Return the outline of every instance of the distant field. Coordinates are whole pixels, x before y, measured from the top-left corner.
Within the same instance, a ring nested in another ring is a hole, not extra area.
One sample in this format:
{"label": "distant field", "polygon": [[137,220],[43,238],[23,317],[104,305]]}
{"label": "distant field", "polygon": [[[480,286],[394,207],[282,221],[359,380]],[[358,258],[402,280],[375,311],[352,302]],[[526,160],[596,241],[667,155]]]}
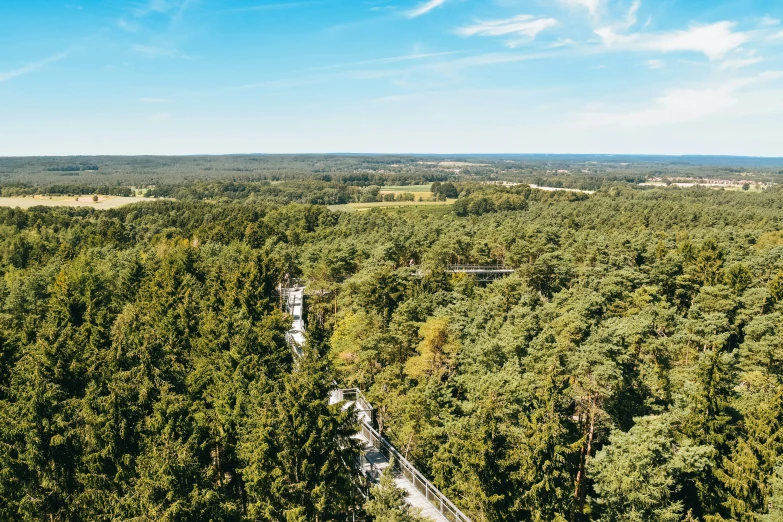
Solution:
{"label": "distant field", "polygon": [[[697,187],[715,189],[721,189],[729,191],[743,191],[743,185],[739,184],[724,185],[722,184],[698,183],[671,183],[671,185],[667,185],[663,182],[646,182],[638,184],[641,186],[666,188],[667,186],[671,187],[688,188]],[[762,192],[766,188],[762,185],[751,185],[749,192]]]}
{"label": "distant field", "polygon": [[454,161],[445,161],[439,163],[438,166],[442,168],[448,168],[478,166],[489,166],[485,163],[477,163]]}
{"label": "distant field", "polygon": [[413,202],[409,201],[405,202],[385,202],[363,203],[351,203],[343,205],[334,205],[327,207],[331,210],[353,212],[358,211],[365,211],[374,208],[412,207],[441,206],[449,205],[453,204],[455,200],[448,200],[446,201],[435,201]]}
{"label": "distant field", "polygon": [[134,197],[106,196],[99,196],[98,202],[94,202],[92,195],[75,197],[63,196],[40,196],[0,198],[0,207],[9,207],[26,209],[37,206],[58,206],[81,207],[92,207],[98,209],[103,209],[116,208],[129,204],[144,201],[150,201],[150,198]]}
{"label": "distant field", "polygon": [[403,193],[407,192],[412,193],[431,193],[430,190],[431,184],[427,184],[425,185],[394,186],[384,186],[380,188],[380,193]]}

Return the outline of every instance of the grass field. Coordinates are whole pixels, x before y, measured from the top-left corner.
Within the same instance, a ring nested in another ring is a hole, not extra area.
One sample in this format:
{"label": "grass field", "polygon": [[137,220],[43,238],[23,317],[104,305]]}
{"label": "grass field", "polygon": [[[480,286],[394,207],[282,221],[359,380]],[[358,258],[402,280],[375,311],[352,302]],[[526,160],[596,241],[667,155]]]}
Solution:
{"label": "grass field", "polygon": [[353,212],[358,211],[364,211],[376,208],[385,208],[406,207],[410,208],[421,207],[431,207],[444,206],[453,204],[455,200],[449,200],[445,201],[424,201],[420,202],[416,201],[409,201],[405,202],[401,201],[387,202],[359,203],[351,203],[343,205],[334,205],[327,207],[331,210]]}
{"label": "grass field", "polygon": [[0,198],[0,206],[26,209],[37,206],[58,206],[81,207],[90,207],[98,209],[104,209],[115,208],[129,204],[144,201],[151,201],[147,198],[137,197],[103,196],[99,196],[98,202],[93,202],[93,195],[75,197],[73,196],[44,196],[12,197]]}
{"label": "grass field", "polygon": [[417,194],[426,193],[431,196],[430,183],[425,185],[394,186],[385,186],[381,187],[380,192],[381,194],[388,193],[403,193],[407,192]]}

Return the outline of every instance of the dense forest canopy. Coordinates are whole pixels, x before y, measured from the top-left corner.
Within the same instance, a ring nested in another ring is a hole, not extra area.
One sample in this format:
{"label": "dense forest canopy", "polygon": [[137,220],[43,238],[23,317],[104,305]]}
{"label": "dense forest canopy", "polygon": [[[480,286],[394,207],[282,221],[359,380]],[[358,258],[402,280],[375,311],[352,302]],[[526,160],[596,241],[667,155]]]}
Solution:
{"label": "dense forest canopy", "polygon": [[[398,184],[432,181],[451,183],[458,197],[453,205],[337,213],[309,199],[327,194],[351,196],[364,185],[303,170],[274,185],[269,179],[173,178],[167,186],[179,191],[177,200],[152,201],[104,211],[70,208],[0,209],[0,520],[83,520],[412,520],[386,477],[367,500],[356,489],[355,417],[326,400],[333,383],[361,388],[376,408],[377,428],[474,521],[771,521],[783,518],[783,190],[776,185],[757,192],[702,189],[634,188],[605,173],[596,194],[539,191],[526,185],[502,187],[472,179],[412,169]],[[308,354],[296,362],[284,340],[286,325],[275,288],[288,274],[307,285]],[[95,180],[110,168],[99,158],[0,161],[5,172],[85,164],[98,170],[73,171]],[[515,274],[489,284],[446,271],[452,263],[506,264]],[[47,181],[20,176],[3,188]],[[233,198],[206,191],[205,187],[233,187]]]}

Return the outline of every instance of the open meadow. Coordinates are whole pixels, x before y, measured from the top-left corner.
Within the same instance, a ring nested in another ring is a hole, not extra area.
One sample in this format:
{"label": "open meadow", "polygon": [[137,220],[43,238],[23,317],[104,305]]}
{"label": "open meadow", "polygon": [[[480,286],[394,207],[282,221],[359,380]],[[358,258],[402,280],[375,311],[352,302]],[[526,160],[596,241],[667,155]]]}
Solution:
{"label": "open meadow", "polygon": [[106,209],[115,208],[134,203],[151,200],[149,198],[135,197],[105,196],[98,196],[98,200],[94,201],[92,196],[84,196],[75,197],[67,196],[39,196],[17,197],[0,197],[0,207],[6,207],[27,209],[38,206],[45,206],[52,207],[56,206],[79,207],[90,207],[98,209]]}
{"label": "open meadow", "polygon": [[395,194],[402,193],[413,193],[417,195],[421,195],[425,194],[429,196],[432,195],[431,190],[431,184],[424,184],[420,185],[409,185],[385,186],[381,187],[380,192],[382,194],[387,194],[391,193]]}

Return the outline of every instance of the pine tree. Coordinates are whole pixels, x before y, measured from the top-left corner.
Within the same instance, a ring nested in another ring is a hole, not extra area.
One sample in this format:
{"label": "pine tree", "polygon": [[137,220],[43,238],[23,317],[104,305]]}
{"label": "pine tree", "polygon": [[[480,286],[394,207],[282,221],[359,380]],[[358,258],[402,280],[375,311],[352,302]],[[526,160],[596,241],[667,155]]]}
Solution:
{"label": "pine tree", "polygon": [[415,509],[411,509],[405,501],[406,492],[395,484],[395,463],[393,459],[382,474],[378,484],[374,485],[370,491],[370,497],[364,505],[364,510],[373,522],[424,522],[429,519],[423,518]]}
{"label": "pine tree", "polygon": [[328,405],[328,394],[331,386],[325,364],[313,349],[308,349],[303,357],[298,360],[296,369],[285,377],[283,385],[279,390],[251,398],[254,403],[250,411],[254,421],[242,437],[239,456],[246,464],[241,470],[246,484],[249,517],[273,520],[291,517],[317,521],[338,520],[352,509],[355,504],[358,444],[352,437],[356,430],[354,413],[335,405]]}

